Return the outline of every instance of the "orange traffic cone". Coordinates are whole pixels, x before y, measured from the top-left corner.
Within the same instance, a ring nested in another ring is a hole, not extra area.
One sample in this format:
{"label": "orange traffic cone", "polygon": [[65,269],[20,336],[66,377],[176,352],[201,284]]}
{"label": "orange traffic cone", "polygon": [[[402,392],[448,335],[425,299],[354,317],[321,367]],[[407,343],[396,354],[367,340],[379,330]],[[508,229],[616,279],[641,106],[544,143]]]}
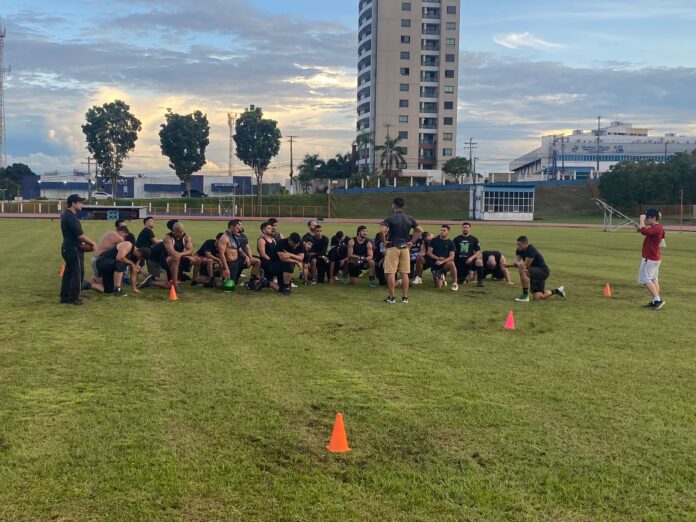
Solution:
{"label": "orange traffic cone", "polygon": [[331,439],[327,447],[328,451],[334,453],[342,453],[351,451],[348,445],[342,413],[337,413]]}
{"label": "orange traffic cone", "polygon": [[612,293],[611,288],[609,283],[606,283],[605,288],[604,286],[604,291],[603,293],[604,297],[612,297]]}
{"label": "orange traffic cone", "polygon": [[516,327],[515,322],[513,311],[510,311],[506,320],[505,325],[505,329],[510,330],[515,330]]}
{"label": "orange traffic cone", "polygon": [[171,283],[170,288],[170,292],[169,299],[170,301],[174,301],[179,300],[175,289],[175,285]]}
{"label": "orange traffic cone", "polygon": [[65,266],[66,265],[62,264],[59,270],[59,277],[63,278],[65,270]]}

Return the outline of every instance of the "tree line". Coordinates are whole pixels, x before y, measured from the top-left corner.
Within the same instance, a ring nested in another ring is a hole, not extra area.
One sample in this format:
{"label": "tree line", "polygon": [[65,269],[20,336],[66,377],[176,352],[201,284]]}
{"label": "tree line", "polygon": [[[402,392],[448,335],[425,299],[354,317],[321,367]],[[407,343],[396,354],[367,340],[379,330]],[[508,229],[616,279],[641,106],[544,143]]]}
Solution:
{"label": "tree line", "polygon": [[665,164],[651,161],[623,162],[612,167],[610,171],[602,175],[600,179],[599,188],[603,199],[613,206],[622,209],[627,209],[640,205],[652,204],[659,205],[676,205],[680,203],[683,189],[684,203],[696,204],[696,150],[689,153],[680,153],[673,156]]}
{"label": "tree line", "polygon": [[[82,129],[87,142],[87,148],[95,161],[98,171],[104,179],[112,184],[112,195],[116,196],[117,184],[123,164],[135,147],[142,125],[140,120],[132,113],[128,104],[120,99],[100,106],[94,106],[87,111]],[[210,126],[206,115],[197,110],[189,114],[178,114],[167,108],[164,122],[160,127],[159,137],[162,154],[168,158],[169,166],[186,186],[186,192],[190,193],[191,177],[206,165],[206,150],[209,143]],[[236,121],[234,137],[237,157],[254,172],[258,186],[262,187],[263,177],[271,161],[279,152],[281,135],[276,121],[264,118],[262,109],[251,104]],[[262,201],[262,190],[257,195],[259,206]]]}

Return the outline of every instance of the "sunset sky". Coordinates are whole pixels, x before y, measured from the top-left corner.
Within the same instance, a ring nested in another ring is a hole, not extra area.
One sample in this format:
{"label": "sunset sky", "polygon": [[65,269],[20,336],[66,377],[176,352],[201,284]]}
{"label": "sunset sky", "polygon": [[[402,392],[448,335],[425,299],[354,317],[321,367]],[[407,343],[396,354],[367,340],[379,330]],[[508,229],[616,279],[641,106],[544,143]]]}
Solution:
{"label": "sunset sky", "polygon": [[[159,149],[158,130],[168,106],[177,112],[204,111],[212,124],[208,171],[227,172],[227,115],[254,103],[277,121],[284,136],[297,135],[295,159],[308,152],[328,157],[348,151],[354,137],[355,111],[357,1],[339,0],[332,2],[312,0],[91,1],[0,0],[0,13],[7,28],[5,63],[12,66],[5,93],[8,162],[26,162],[38,173],[56,170],[67,173],[80,166],[87,154],[81,127],[87,107],[120,98],[126,101],[143,123],[141,137],[123,173],[169,173]],[[538,146],[541,134],[594,126],[595,118],[630,121],[657,134],[670,131],[696,136],[696,40],[693,36],[696,8],[691,1],[520,1],[494,0],[487,2],[462,2],[458,154],[466,153],[462,143],[472,137],[478,142],[478,164],[483,171],[506,171],[510,160]],[[287,177],[289,149],[285,139],[270,176],[276,179]]]}

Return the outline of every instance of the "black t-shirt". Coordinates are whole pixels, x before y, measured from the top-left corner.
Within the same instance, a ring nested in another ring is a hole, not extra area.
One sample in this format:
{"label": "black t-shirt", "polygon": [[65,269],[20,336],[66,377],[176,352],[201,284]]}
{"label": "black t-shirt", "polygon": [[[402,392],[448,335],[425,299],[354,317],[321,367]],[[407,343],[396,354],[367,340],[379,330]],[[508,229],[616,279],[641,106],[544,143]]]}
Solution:
{"label": "black t-shirt", "polygon": [[483,251],[482,254],[482,260],[485,268],[487,265],[488,257],[493,256],[498,266],[500,265],[502,253],[498,251]]}
{"label": "black t-shirt", "polygon": [[336,247],[338,246],[340,241],[343,238],[339,238],[337,235],[333,235],[330,241],[331,248],[332,247]]}
{"label": "black t-shirt", "polygon": [[475,236],[469,235],[470,236],[458,235],[454,240],[455,251],[457,257],[464,259],[468,258],[476,252],[480,251],[480,245],[478,240]]}
{"label": "black t-shirt", "polygon": [[303,253],[304,249],[303,243],[298,244],[294,249],[289,243],[289,241],[287,238],[281,240],[277,242],[277,246],[270,257],[272,262],[277,262],[281,261],[278,255],[281,252],[285,252],[296,255]]}
{"label": "black t-shirt", "polygon": [[214,256],[218,256],[217,243],[215,239],[207,239],[202,245],[196,253],[197,256],[202,257],[206,257],[206,253],[209,253]]}
{"label": "black t-shirt", "polygon": [[548,268],[542,255],[533,245],[529,244],[524,251],[518,250],[516,252],[516,256],[518,256],[524,261],[529,258],[534,259],[530,267]]}
{"label": "black t-shirt", "polygon": [[80,243],[79,237],[83,235],[83,232],[80,221],[75,213],[68,209],[65,209],[61,215],[61,229],[63,237],[63,246],[70,247],[79,247]]}
{"label": "black t-shirt", "polygon": [[321,236],[323,237],[319,239],[313,236],[313,242],[312,253],[318,256],[325,256],[329,245],[329,239],[325,236]]}
{"label": "black t-shirt", "polygon": [[455,251],[455,247],[453,241],[449,239],[443,239],[438,236],[432,239],[429,246],[432,250],[433,255],[439,258],[447,258],[450,254],[450,253]]}
{"label": "black t-shirt", "polygon": [[155,237],[154,231],[146,226],[139,234],[136,241],[136,246],[139,248],[152,248],[153,246],[152,241]]}
{"label": "black t-shirt", "polygon": [[387,217],[381,224],[389,228],[388,237],[389,246],[403,247],[405,245],[410,241],[411,230],[417,228],[418,226],[417,222],[410,216],[402,212],[394,212],[391,216]]}
{"label": "black t-shirt", "polygon": [[420,250],[423,244],[423,239],[421,238],[413,243],[411,248],[410,249],[410,256],[412,261],[416,260],[419,254],[420,254]]}
{"label": "black t-shirt", "polygon": [[[314,234],[307,232],[309,233],[305,233],[302,237],[302,243],[309,241],[310,241],[314,242],[315,236],[314,238]],[[278,238],[277,241],[279,241]]]}

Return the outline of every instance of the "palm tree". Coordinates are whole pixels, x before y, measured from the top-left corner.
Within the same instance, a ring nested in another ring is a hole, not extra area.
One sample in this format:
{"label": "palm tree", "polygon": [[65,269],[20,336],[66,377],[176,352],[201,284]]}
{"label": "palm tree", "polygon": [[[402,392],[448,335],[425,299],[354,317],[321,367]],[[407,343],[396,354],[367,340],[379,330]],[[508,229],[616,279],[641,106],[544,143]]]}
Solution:
{"label": "palm tree", "polygon": [[397,170],[401,170],[406,164],[406,162],[399,146],[401,139],[399,138],[393,139],[387,134],[384,145],[376,146],[374,151],[382,151],[380,165],[382,167],[388,178],[396,177],[393,167],[395,165]]}

